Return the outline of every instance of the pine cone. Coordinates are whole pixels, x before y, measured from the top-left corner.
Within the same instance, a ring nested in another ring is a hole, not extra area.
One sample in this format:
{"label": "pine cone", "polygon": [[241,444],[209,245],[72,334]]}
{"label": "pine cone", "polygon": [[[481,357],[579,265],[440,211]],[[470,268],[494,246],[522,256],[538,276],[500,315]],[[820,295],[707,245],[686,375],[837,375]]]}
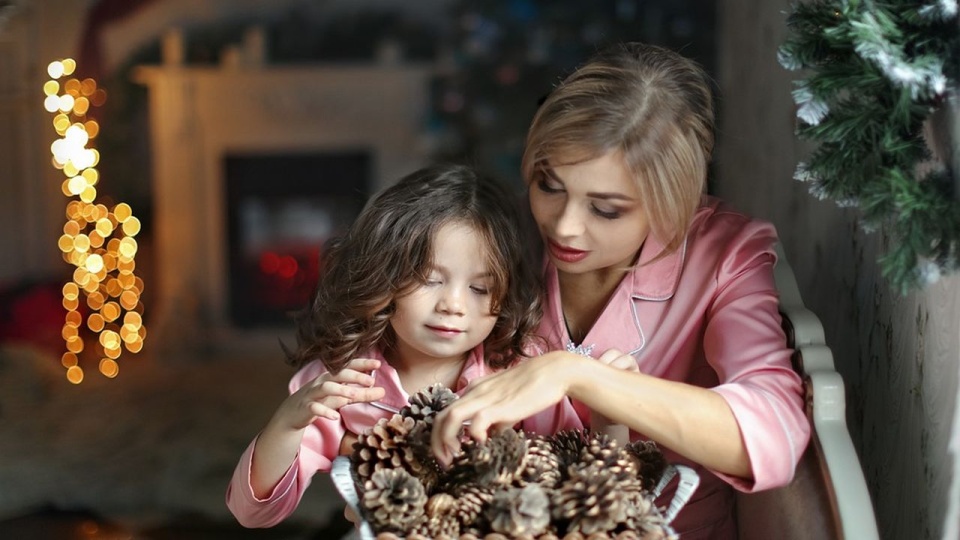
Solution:
{"label": "pine cone", "polygon": [[463,484],[477,484],[483,486],[505,486],[511,484],[518,473],[524,467],[527,450],[526,442],[522,432],[506,429],[492,436],[483,444],[470,439],[462,445],[462,451],[454,460],[449,471],[448,482],[454,485]]}
{"label": "pine cone", "polygon": [[515,480],[515,484],[521,487],[530,483],[537,483],[545,488],[552,489],[558,485],[562,477],[559,457],[556,453],[553,445],[548,438],[537,435],[526,438],[527,456]]}
{"label": "pine cone", "polygon": [[456,516],[456,500],[451,494],[440,493],[429,497],[425,507],[425,520],[413,531],[429,538],[436,539],[446,538],[457,539],[460,535],[461,526]]}
{"label": "pine cone", "polygon": [[424,421],[432,425],[434,416],[452,402],[458,398],[456,394],[444,385],[438,383],[430,386],[419,391],[413,395],[408,399],[409,405],[400,410],[399,414],[406,417]]}
{"label": "pine cone", "polygon": [[[377,470],[402,468],[421,481],[428,493],[432,492],[433,486],[438,482],[440,468],[430,452],[421,448],[422,431],[415,420],[396,414],[388,419],[381,419],[371,428],[359,436],[358,441],[354,443],[351,458],[352,467],[356,484],[362,487]],[[429,433],[426,437],[428,447]]]}
{"label": "pine cone", "polygon": [[[624,486],[625,482],[617,481],[616,475],[597,466],[571,467],[571,477],[562,483],[555,493],[553,503],[553,519],[567,523],[567,531],[578,532],[588,535],[597,532],[611,532],[626,519],[626,510]],[[635,486],[639,486],[639,481],[635,480]]]}
{"label": "pine cone", "polygon": [[406,436],[406,443],[411,450],[413,459],[410,463],[408,469],[412,469],[413,474],[419,478],[427,490],[428,494],[432,494],[446,473],[437,461],[431,447],[432,424],[419,419]]}
{"label": "pine cone", "polygon": [[453,493],[456,499],[456,507],[455,514],[464,532],[474,532],[470,529],[475,529],[478,537],[483,524],[482,519],[485,509],[494,497],[492,488],[471,484],[458,486]]}
{"label": "pine cone", "polygon": [[521,488],[505,488],[494,493],[493,499],[487,509],[487,516],[492,530],[512,537],[523,535],[535,535],[544,532],[549,524],[550,520],[549,500],[542,487],[534,483]]}
{"label": "pine cone", "polygon": [[652,490],[660,480],[667,466],[667,462],[662,452],[655,442],[638,440],[625,445],[624,449],[633,457],[636,462],[639,471],[638,475],[642,482],[645,490]]}
{"label": "pine cone", "polygon": [[588,430],[564,430],[556,433],[549,439],[553,446],[560,463],[560,469],[564,479],[567,477],[568,468],[572,465],[580,463],[582,451],[586,445],[589,432]]}
{"label": "pine cone", "polygon": [[422,484],[403,469],[385,469],[376,471],[364,485],[364,492],[360,502],[366,518],[377,532],[393,532],[404,533],[414,528],[424,518],[424,509],[427,499]]}
{"label": "pine cone", "polygon": [[412,419],[405,419],[398,415],[394,415],[390,418],[380,420],[368,430],[359,436],[353,447],[351,458],[352,468],[358,485],[362,485],[371,478],[374,472],[381,469],[403,468],[405,460],[406,436],[415,423]]}
{"label": "pine cone", "polygon": [[585,446],[581,452],[581,463],[576,466],[595,466],[606,470],[617,477],[617,481],[637,478],[639,471],[639,466],[636,460],[630,453],[620,446],[616,440],[604,433],[593,433],[588,439]]}

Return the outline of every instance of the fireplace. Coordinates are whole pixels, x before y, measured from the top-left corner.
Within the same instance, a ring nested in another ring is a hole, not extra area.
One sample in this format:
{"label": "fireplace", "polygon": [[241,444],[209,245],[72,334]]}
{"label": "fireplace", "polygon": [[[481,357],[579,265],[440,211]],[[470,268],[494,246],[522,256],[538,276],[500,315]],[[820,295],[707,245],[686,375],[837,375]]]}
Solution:
{"label": "fireplace", "polygon": [[[218,66],[183,64],[182,36],[174,31],[164,37],[162,65],[138,67],[134,77],[148,88],[152,174],[155,280],[147,285],[153,291],[154,305],[146,306],[154,347],[257,350],[276,354],[279,333],[277,323],[293,329],[283,312],[298,308],[323,257],[317,251],[326,237],[354,216],[367,195],[430,161],[425,132],[430,82],[437,69],[432,65],[402,62],[390,57],[367,64],[265,65],[262,52],[249,51]],[[255,48],[260,39],[243,46]]]}
{"label": "fireplace", "polygon": [[370,158],[366,152],[356,152],[225,156],[228,253],[228,305],[230,322],[239,328],[253,328],[263,326],[290,326],[290,312],[306,307],[316,284],[322,259],[321,248],[332,236],[344,230],[356,217],[369,194]]}

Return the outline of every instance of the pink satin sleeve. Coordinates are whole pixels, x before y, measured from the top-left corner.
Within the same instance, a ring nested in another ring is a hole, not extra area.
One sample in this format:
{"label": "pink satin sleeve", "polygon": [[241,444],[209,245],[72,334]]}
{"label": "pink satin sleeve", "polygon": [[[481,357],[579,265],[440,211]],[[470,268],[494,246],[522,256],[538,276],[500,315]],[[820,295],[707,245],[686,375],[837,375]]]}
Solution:
{"label": "pink satin sleeve", "polygon": [[718,270],[718,291],[710,309],[703,339],[705,357],[717,372],[720,384],[713,389],[727,401],[739,425],[754,475],[753,482],[712,471],[740,491],[752,492],[786,485],[792,479],[796,465],[809,440],[810,428],[803,409],[801,379],[792,368],[778,309],[778,296],[773,278],[775,232],[772,225],[752,221],[731,242]]}
{"label": "pink satin sleeve", "polygon": [[[330,471],[332,460],[338,455],[341,441],[346,432],[341,422],[324,419],[319,419],[305,429],[299,453],[282,478],[266,498],[260,499],[255,496],[251,484],[251,467],[255,449],[256,439],[250,444],[242,455],[234,472],[226,494],[226,504],[241,525],[250,528],[264,528],[276,525],[292,514],[297,507],[314,474]],[[323,373],[323,365],[317,362],[305,366],[290,381],[290,393],[295,392],[304,384]]]}

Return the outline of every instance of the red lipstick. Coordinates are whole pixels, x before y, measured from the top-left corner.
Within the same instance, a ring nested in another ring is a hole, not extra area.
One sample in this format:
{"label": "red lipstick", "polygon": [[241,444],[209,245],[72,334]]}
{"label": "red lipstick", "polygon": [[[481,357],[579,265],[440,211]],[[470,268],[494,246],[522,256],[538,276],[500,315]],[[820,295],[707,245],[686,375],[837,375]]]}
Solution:
{"label": "red lipstick", "polygon": [[560,245],[551,240],[548,242],[548,246],[551,253],[555,258],[563,262],[572,263],[578,262],[584,259],[590,252],[587,251],[575,249]]}

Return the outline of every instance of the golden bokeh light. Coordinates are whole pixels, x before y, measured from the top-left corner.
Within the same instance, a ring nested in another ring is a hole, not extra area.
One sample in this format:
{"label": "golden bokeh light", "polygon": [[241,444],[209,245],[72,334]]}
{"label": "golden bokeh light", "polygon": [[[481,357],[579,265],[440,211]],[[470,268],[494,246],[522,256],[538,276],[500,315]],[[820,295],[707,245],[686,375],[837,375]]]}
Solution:
{"label": "golden bokeh light", "polygon": [[120,317],[121,311],[120,305],[115,302],[111,301],[104,304],[101,310],[102,315],[105,320],[109,322],[112,322]]}
{"label": "golden bokeh light", "polygon": [[104,329],[105,325],[104,317],[98,313],[94,313],[89,316],[87,321],[87,325],[90,330],[94,332],[100,332]]}
{"label": "golden bokeh light", "polygon": [[76,299],[79,295],[79,289],[76,283],[72,282],[67,282],[64,286],[62,290],[63,297],[69,299]]}
{"label": "golden bokeh light", "polygon": [[117,218],[120,223],[124,222],[132,216],[132,209],[128,204],[124,203],[120,203],[115,206],[113,213]]}
{"label": "golden bokeh light", "polygon": [[99,370],[105,377],[112,378],[116,377],[119,371],[119,367],[117,363],[114,359],[108,358],[102,358],[99,364]]}
{"label": "golden bokeh light", "polygon": [[82,352],[84,348],[84,344],[83,340],[79,337],[75,336],[70,338],[66,340],[66,347],[69,352],[76,354]]}
{"label": "golden bokeh light", "polygon": [[62,327],[61,335],[64,340],[69,340],[69,339],[78,337],[79,333],[77,327],[67,324]]}
{"label": "golden bokeh light", "polygon": [[44,82],[43,91],[46,96],[54,96],[58,94],[60,87],[59,81],[54,80],[50,80],[45,83]]}
{"label": "golden bokeh light", "polygon": [[81,92],[81,85],[80,80],[73,78],[67,80],[64,84],[64,91],[69,94],[75,97],[80,96]]}
{"label": "golden bokeh light", "polygon": [[90,96],[96,91],[97,87],[96,81],[91,78],[87,78],[80,82],[81,94],[84,96]]}
{"label": "golden bokeh light", "polygon": [[58,242],[58,246],[60,250],[64,253],[68,253],[74,250],[74,236],[68,234],[64,234],[59,238]]}
{"label": "golden bokeh light", "polygon": [[66,298],[63,298],[62,303],[63,307],[68,311],[74,311],[78,309],[79,305],[79,299],[77,298],[70,299]]}
{"label": "golden bokeh light", "polygon": [[135,329],[139,329],[142,325],[142,317],[137,313],[132,311],[125,314],[123,319],[124,325],[131,325]]}
{"label": "golden bokeh light", "polygon": [[90,139],[96,138],[99,133],[99,124],[94,120],[89,120],[84,123],[84,126]]}
{"label": "golden bokeh light", "polygon": [[74,114],[81,116],[85,116],[89,110],[90,104],[89,100],[85,97],[78,97],[75,101],[73,108]]}
{"label": "golden bokeh light", "polygon": [[47,71],[48,75],[53,79],[58,79],[64,75],[64,64],[60,61],[55,61],[48,64]]}
{"label": "golden bokeh light", "polygon": [[81,176],[86,180],[87,184],[92,186],[96,185],[99,179],[99,173],[96,169],[92,168],[88,168],[81,172]]}
{"label": "golden bokeh light", "polygon": [[52,95],[46,97],[44,101],[44,107],[47,112],[53,113],[58,111],[60,107],[60,98],[56,95]]}
{"label": "golden bokeh light", "polygon": [[84,375],[82,370],[77,364],[67,368],[66,375],[68,381],[74,384],[80,384],[83,380]]}
{"label": "golden bokeh light", "polygon": [[141,225],[139,219],[132,216],[126,220],[122,222],[122,228],[125,234],[131,237],[137,235],[140,231]]}
{"label": "golden bokeh light", "polygon": [[61,331],[67,351],[61,359],[68,380],[76,385],[84,380],[84,371],[80,364],[86,360],[79,354],[89,347],[93,358],[99,358],[98,371],[108,378],[116,377],[119,371],[118,359],[123,347],[134,353],[142,351],[146,332],[140,295],[144,285],[143,280],[134,274],[136,255],[140,247],[134,238],[141,230],[141,224],[128,204],[121,202],[111,208],[97,200],[100,175],[97,169],[101,156],[98,149],[91,146],[100,131],[100,125],[93,116],[93,109],[104,104],[108,93],[91,78],[67,78],[76,70],[76,62],[69,58],[52,62],[46,67],[50,80],[43,83],[44,109],[52,114],[52,126],[56,136],[50,146],[52,166],[64,174],[60,189],[67,199],[63,232],[57,242],[62,258],[74,267],[71,278],[62,288],[62,304],[67,311]]}
{"label": "golden bokeh light", "polygon": [[97,192],[95,187],[91,186],[87,186],[80,194],[80,198],[85,202],[91,202],[96,199]]}
{"label": "golden bokeh light", "polygon": [[65,315],[66,324],[70,324],[72,326],[78,327],[83,323],[83,318],[81,314],[77,311],[68,311],[66,317]]}
{"label": "golden bokeh light", "polygon": [[58,100],[58,109],[62,112],[66,113],[72,111],[75,102],[75,98],[69,94],[61,94]]}
{"label": "golden bokeh light", "polygon": [[78,359],[75,353],[67,352],[62,355],[61,360],[62,367],[69,368],[78,364]]}
{"label": "golden bokeh light", "polygon": [[98,254],[94,253],[87,258],[85,262],[85,266],[88,271],[93,273],[97,273],[101,271],[104,267],[103,258]]}

